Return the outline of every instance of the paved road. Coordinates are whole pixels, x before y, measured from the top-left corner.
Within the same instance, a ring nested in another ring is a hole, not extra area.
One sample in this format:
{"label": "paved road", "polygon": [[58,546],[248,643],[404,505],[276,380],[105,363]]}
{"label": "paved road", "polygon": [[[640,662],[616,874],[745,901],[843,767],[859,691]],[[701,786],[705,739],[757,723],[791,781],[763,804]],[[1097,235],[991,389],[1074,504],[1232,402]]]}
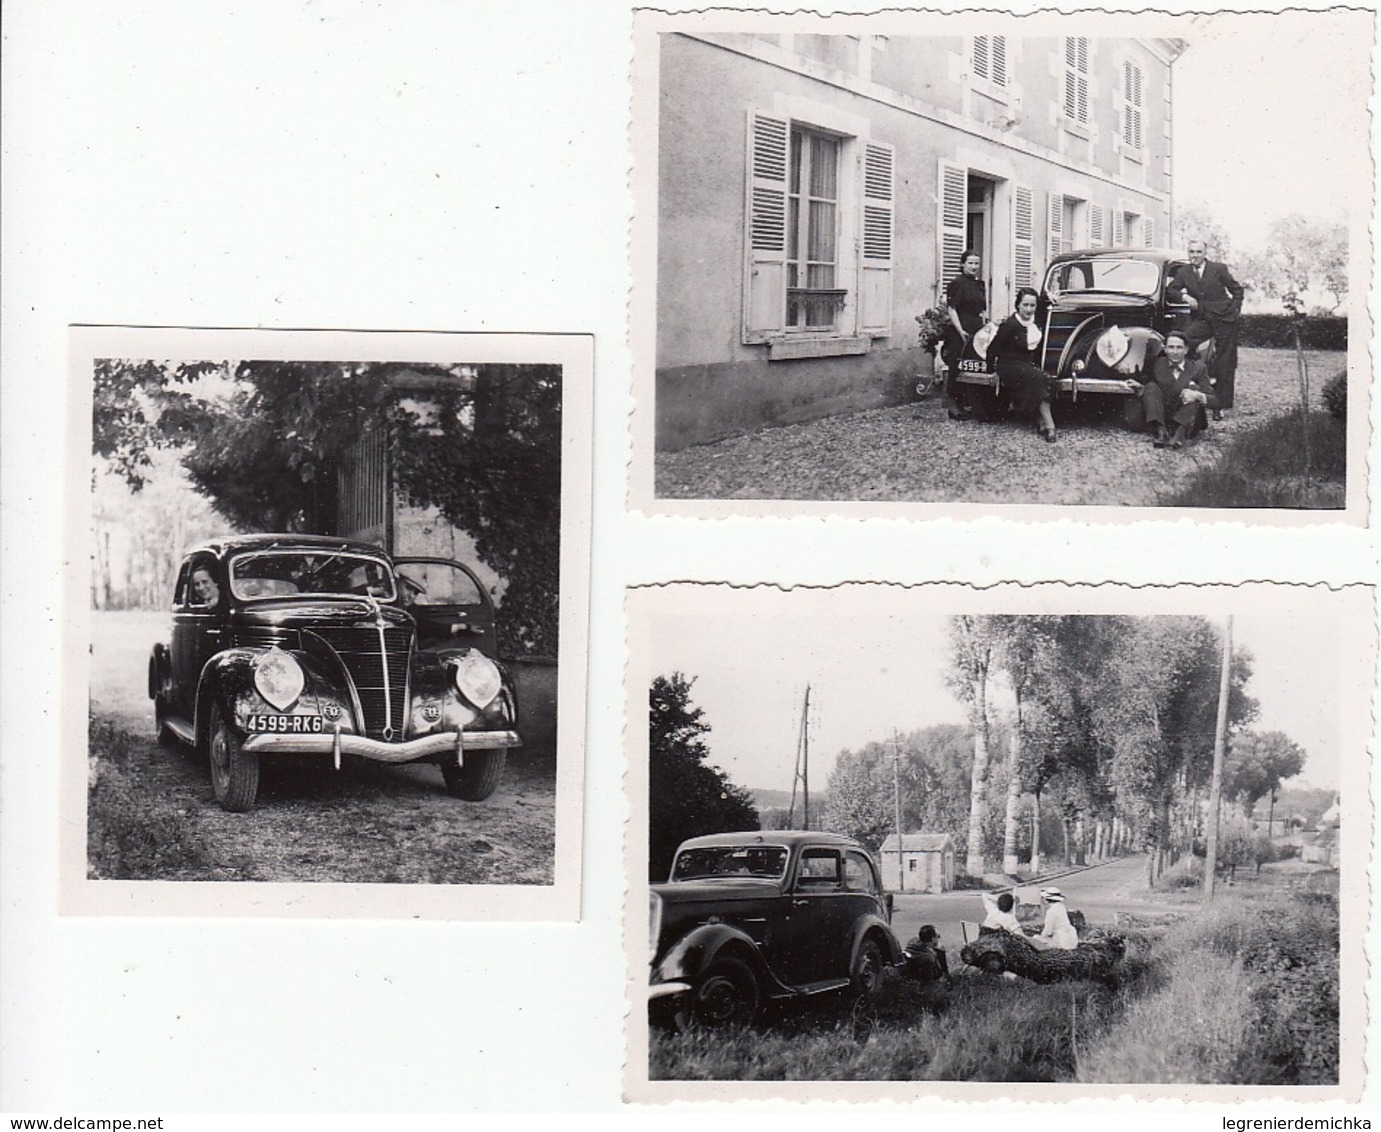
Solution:
{"label": "paved road", "polygon": [[[1090,924],[1111,926],[1116,912],[1154,911],[1161,907],[1144,888],[1145,857],[1140,854],[1045,881],[1059,887],[1066,897],[1069,908],[1083,911]],[[979,891],[969,890],[937,894],[896,894],[893,928],[903,943],[913,937],[921,923],[934,924],[955,960],[962,942],[960,920],[981,921],[985,915]],[[1041,883],[1019,886],[1018,895],[1022,903],[1038,903]]]}

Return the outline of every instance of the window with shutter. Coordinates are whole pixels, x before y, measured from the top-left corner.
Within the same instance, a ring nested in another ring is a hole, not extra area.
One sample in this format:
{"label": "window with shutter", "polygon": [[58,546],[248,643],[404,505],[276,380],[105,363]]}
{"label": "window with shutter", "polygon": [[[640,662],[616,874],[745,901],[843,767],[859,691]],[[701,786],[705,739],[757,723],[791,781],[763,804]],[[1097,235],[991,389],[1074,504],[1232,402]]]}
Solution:
{"label": "window with shutter", "polygon": [[1130,149],[1142,150],[1142,115],[1143,107],[1142,96],[1143,78],[1141,69],[1134,63],[1127,59],[1124,63],[1123,74],[1123,95],[1124,103],[1123,126],[1123,141]]}
{"label": "window with shutter", "polygon": [[845,292],[836,287],[838,245],[839,139],[795,127],[790,130],[786,270],[787,285],[786,324],[787,330],[834,331]]}
{"label": "window with shutter", "polygon": [[860,330],[866,334],[883,335],[890,333],[892,313],[893,248],[894,230],[894,151],[890,146],[869,142],[863,148],[863,179],[862,254],[860,278]]}
{"label": "window with shutter", "polygon": [[1082,125],[1088,124],[1089,106],[1089,41],[1087,37],[1065,37],[1065,80],[1063,113],[1065,118]]}
{"label": "window with shutter", "polygon": [[1034,192],[1029,186],[1017,185],[1014,190],[1013,199],[1012,241],[1013,248],[1012,259],[1013,266],[1012,281],[1014,289],[1032,285],[1034,224]]}
{"label": "window with shutter", "polygon": [[1065,198],[1059,193],[1049,193],[1047,259],[1052,259],[1063,251],[1070,250],[1065,237]]}
{"label": "window with shutter", "polygon": [[1154,246],[1155,242],[1155,233],[1154,218],[1147,216],[1142,219],[1142,242],[1143,246],[1149,248]]}
{"label": "window with shutter", "polygon": [[968,167],[953,164],[941,159],[939,163],[938,208],[937,231],[939,235],[938,261],[940,266],[940,294],[952,278],[959,274],[961,267],[960,259],[966,243]]}
{"label": "window with shutter", "polygon": [[1104,210],[1102,206],[1090,203],[1089,208],[1089,241],[1091,247],[1104,247]]}
{"label": "window with shutter", "polygon": [[785,322],[787,223],[787,170],[789,127],[787,120],[751,111],[748,117],[748,147],[747,254],[744,311],[744,342],[764,342],[770,335],[783,333]]}
{"label": "window with shutter", "polygon": [[1126,214],[1120,208],[1113,211],[1113,247],[1122,247],[1126,245]]}
{"label": "window with shutter", "polygon": [[973,36],[972,53],[972,72],[973,76],[1004,88],[1007,84],[1007,65],[1006,36]]}

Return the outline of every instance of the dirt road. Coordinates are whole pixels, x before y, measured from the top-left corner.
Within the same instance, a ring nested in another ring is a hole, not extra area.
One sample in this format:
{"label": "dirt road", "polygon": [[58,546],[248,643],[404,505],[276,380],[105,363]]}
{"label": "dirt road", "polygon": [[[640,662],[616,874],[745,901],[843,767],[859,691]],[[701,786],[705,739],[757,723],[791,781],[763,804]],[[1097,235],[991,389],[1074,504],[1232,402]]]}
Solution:
{"label": "dirt road", "polygon": [[92,715],[127,737],[118,769],[151,797],[165,800],[185,819],[190,837],[203,851],[168,875],[140,879],[462,884],[551,884],[554,875],[555,760],[510,752],[505,780],[496,794],[481,804],[460,801],[445,794],[439,769],[432,766],[388,766],[360,761],[347,762],[338,773],[326,762],[307,765],[265,762],[258,804],[248,814],[227,814],[215,803],[204,759],[190,749],[161,747],[154,741],[153,717],[145,686],[148,649],[166,631],[167,615],[139,613],[95,613],[92,636]]}

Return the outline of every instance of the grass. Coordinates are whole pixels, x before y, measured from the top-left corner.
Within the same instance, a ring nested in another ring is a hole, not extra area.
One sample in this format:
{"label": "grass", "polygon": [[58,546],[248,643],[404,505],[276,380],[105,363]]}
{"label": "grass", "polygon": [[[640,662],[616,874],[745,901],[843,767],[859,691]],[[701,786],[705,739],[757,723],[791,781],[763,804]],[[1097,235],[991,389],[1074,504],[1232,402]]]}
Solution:
{"label": "grass", "polygon": [[140,879],[184,868],[198,868],[209,864],[208,849],[198,827],[199,815],[194,808],[184,808],[143,788],[131,768],[143,745],[109,722],[93,720],[89,727],[88,814],[88,876],[93,879]]}
{"label": "grass", "polygon": [[1300,420],[1298,413],[1273,417],[1235,438],[1217,463],[1196,473],[1185,485],[1167,494],[1162,502],[1170,506],[1199,507],[1340,509],[1345,506],[1346,452],[1346,427],[1326,412],[1313,411],[1309,419],[1312,465],[1308,476],[1304,472]]}
{"label": "grass", "polygon": [[954,991],[917,985],[889,973],[879,1000],[870,1010],[852,1009],[842,996],[806,1009],[777,1007],[752,1027],[730,1031],[651,1035],[649,1074],[652,1079],[741,1080],[934,1080],[957,1081],[1266,1084],[1332,1084],[1338,1081],[1338,917],[1336,896],[1262,887],[1249,894],[1231,894],[1169,921],[1128,930],[1128,951],[1116,990],[1083,981],[1041,986],[968,972],[956,978]]}

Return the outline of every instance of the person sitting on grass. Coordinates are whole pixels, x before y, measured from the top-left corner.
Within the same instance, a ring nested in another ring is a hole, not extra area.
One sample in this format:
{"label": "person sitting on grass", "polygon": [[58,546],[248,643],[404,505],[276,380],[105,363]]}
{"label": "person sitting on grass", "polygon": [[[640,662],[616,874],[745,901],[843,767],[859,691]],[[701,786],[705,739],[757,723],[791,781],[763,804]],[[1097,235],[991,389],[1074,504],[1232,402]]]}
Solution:
{"label": "person sitting on grass", "polygon": [[988,892],[980,892],[986,913],[979,930],[1005,931],[1023,937],[1026,933],[1012,910],[1016,907],[1015,893],[1010,891],[1000,894],[995,898]]}
{"label": "person sitting on grass", "polygon": [[948,969],[946,953],[939,945],[938,933],[934,926],[927,924],[920,927],[917,937],[906,945],[906,972],[909,977],[921,983],[935,982],[943,978],[947,987],[953,988],[953,981]]}
{"label": "person sitting on grass", "polygon": [[[1216,408],[1219,403],[1207,370],[1202,362],[1187,357],[1188,349],[1186,335],[1172,330],[1166,337],[1163,355],[1155,360],[1152,380],[1140,388],[1147,430],[1154,430],[1153,445],[1158,448],[1179,449],[1198,432],[1207,428],[1206,408]],[[1170,421],[1174,421],[1175,429],[1173,437],[1167,428]]]}
{"label": "person sitting on grass", "polygon": [[1078,947],[1079,942],[1078,933],[1070,921],[1063,894],[1058,888],[1050,887],[1041,890],[1041,896],[1047,907],[1043,929],[1039,935],[1030,937],[1028,941],[1038,950],[1072,950]]}

